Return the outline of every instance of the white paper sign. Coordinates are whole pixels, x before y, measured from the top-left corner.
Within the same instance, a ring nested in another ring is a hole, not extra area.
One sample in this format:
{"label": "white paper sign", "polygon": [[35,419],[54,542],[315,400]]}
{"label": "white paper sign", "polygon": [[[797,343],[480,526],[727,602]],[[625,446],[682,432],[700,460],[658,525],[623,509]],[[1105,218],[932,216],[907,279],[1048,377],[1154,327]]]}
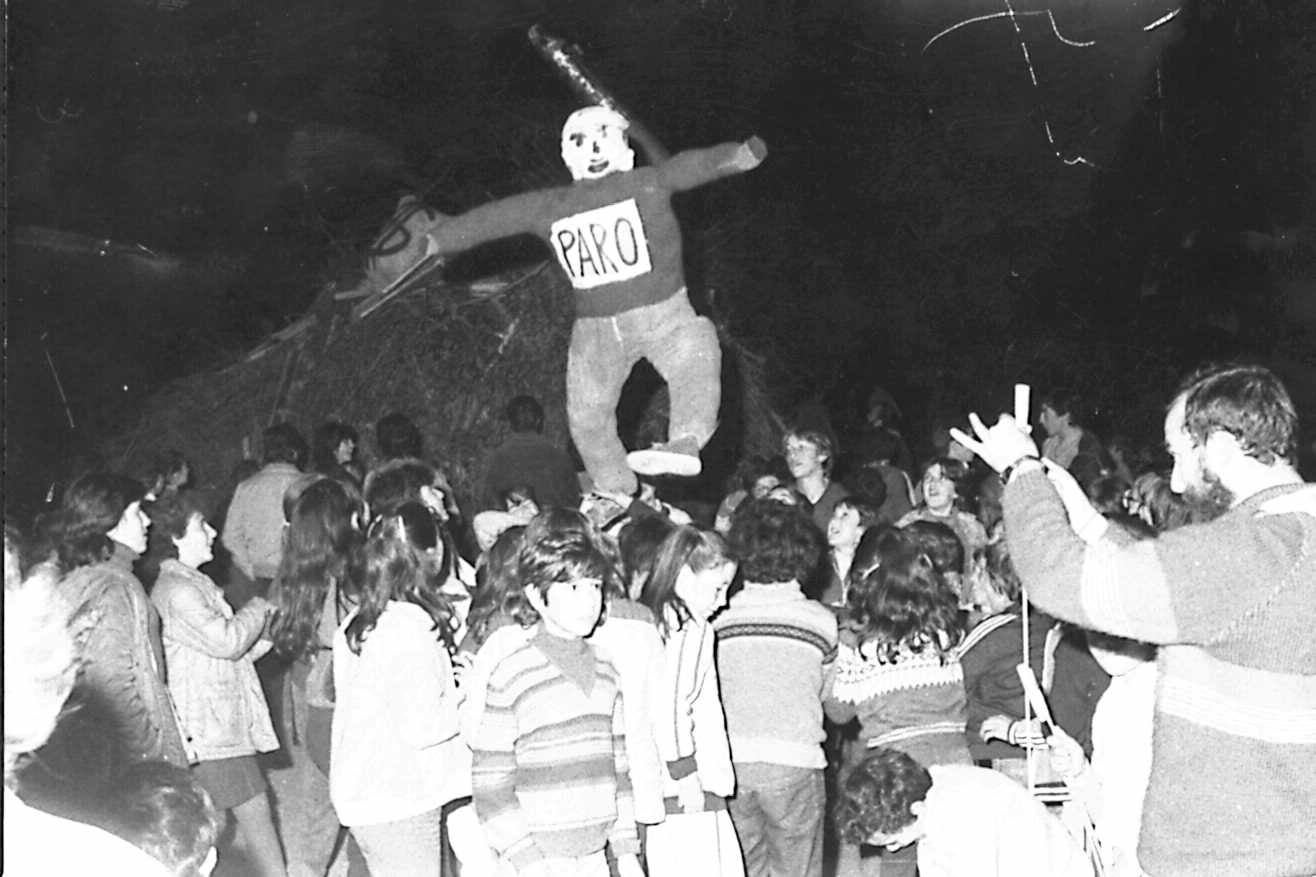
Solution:
{"label": "white paper sign", "polygon": [[635,199],[629,199],[560,219],[551,225],[550,234],[553,249],[574,288],[586,289],[627,280],[646,274],[652,269],[648,245]]}

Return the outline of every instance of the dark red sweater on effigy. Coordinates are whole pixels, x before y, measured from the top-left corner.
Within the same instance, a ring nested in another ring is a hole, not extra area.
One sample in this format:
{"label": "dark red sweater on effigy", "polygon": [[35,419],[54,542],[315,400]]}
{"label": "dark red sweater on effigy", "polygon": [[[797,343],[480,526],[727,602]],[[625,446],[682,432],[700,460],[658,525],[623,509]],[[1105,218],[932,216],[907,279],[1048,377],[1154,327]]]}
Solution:
{"label": "dark red sweater on effigy", "polygon": [[669,199],[674,194],[744,170],[734,162],[741,143],[725,143],[713,147],[684,151],[655,166],[614,173],[602,178],[520,194],[482,205],[439,225],[431,234],[441,254],[457,253],[486,242],[518,234],[535,234],[550,245],[562,270],[574,289],[576,317],[605,317],[666,300],[685,286],[680,230]]}
{"label": "dark red sweater on effigy", "polygon": [[1061,500],[1041,471],[1017,476],[1004,492],[1005,521],[1012,556],[1032,601],[1052,615],[1095,629],[1160,645],[1151,773],[1137,857],[1148,874],[1193,876],[1316,875],[1316,548],[1316,485],[1292,485],[1260,491],[1211,523],[1185,527],[1146,541],[1129,542],[1113,527],[1094,545],[1087,545],[1071,531]]}

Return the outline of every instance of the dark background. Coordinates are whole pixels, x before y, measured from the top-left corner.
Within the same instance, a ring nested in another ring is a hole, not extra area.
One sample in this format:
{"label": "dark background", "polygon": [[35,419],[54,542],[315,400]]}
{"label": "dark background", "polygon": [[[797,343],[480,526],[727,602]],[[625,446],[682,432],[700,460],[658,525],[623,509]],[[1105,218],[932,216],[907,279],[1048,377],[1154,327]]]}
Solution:
{"label": "dark background", "polygon": [[[1006,402],[1012,380],[1076,386],[1092,399],[1099,428],[1157,440],[1158,409],[1185,368],[1204,359],[1244,355],[1274,364],[1310,413],[1316,395],[1316,345],[1311,168],[1316,149],[1316,5],[1304,0],[1031,0],[1012,4],[1038,83],[1033,85],[1013,23],[1003,16],[966,25],[923,47],[953,23],[1006,11],[1005,0],[654,0],[466,0],[258,3],[247,0],[164,0],[154,3],[19,0],[8,6],[6,334],[6,512],[29,512],[59,468],[130,423],[145,396],[166,381],[225,362],[301,313],[325,282],[349,275],[402,192],[417,191],[451,214],[498,196],[567,179],[556,152],[561,121],[578,104],[524,38],[534,22],[580,45],[589,66],[672,150],[761,134],[772,152],[757,171],[679,199],[695,296],[768,361],[782,411],[811,398],[824,400],[843,429],[874,382],[897,394],[916,447],[933,424]],[[514,241],[478,257],[491,269],[544,258],[537,248]],[[1144,27],[1179,8],[1177,17],[1147,32]]]}

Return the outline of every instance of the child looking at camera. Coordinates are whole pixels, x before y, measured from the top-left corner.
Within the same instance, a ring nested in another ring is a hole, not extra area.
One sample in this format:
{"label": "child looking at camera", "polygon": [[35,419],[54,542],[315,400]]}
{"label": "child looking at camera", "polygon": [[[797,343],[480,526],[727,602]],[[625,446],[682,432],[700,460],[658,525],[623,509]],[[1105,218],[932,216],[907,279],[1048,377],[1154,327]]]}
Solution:
{"label": "child looking at camera", "polygon": [[520,875],[608,875],[605,845],[611,845],[620,877],[639,877],[638,848],[625,743],[625,718],[617,669],[586,640],[600,621],[609,561],[585,532],[551,528],[523,546],[520,565],[526,603],[539,618],[529,639],[500,660],[489,675],[479,732],[473,743],[472,796],[479,821],[508,871]]}

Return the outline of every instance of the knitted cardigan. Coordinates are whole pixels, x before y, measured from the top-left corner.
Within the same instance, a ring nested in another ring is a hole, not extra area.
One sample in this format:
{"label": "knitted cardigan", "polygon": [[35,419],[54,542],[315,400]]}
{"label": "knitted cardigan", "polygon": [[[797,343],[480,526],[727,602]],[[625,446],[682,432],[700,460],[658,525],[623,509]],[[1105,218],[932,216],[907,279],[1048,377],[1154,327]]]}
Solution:
{"label": "knitted cardigan", "polygon": [[953,651],[943,657],[930,648],[925,654],[902,649],[892,664],[864,658],[857,644],[841,643],[825,694],[824,707],[830,720],[841,724],[857,717],[860,723],[859,740],[863,747],[855,747],[851,755],[856,761],[866,755],[866,749],[881,746],[901,750],[926,766],[932,764],[971,763],[965,739],[966,706],[964,681],[958,653]]}
{"label": "knitted cardigan", "polygon": [[1213,522],[1177,529],[1152,540],[1131,543],[1114,528],[1090,547],[1072,532],[1061,500],[1042,472],[1025,472],[1014,478],[1004,494],[1005,521],[1012,555],[1031,599],[1051,614],[1091,628],[1160,645],[1153,740],[1153,761],[1138,852],[1142,867],[1154,875],[1265,875],[1316,873],[1316,639],[1310,634],[1316,611],[1316,486],[1296,484],[1259,491]]}

